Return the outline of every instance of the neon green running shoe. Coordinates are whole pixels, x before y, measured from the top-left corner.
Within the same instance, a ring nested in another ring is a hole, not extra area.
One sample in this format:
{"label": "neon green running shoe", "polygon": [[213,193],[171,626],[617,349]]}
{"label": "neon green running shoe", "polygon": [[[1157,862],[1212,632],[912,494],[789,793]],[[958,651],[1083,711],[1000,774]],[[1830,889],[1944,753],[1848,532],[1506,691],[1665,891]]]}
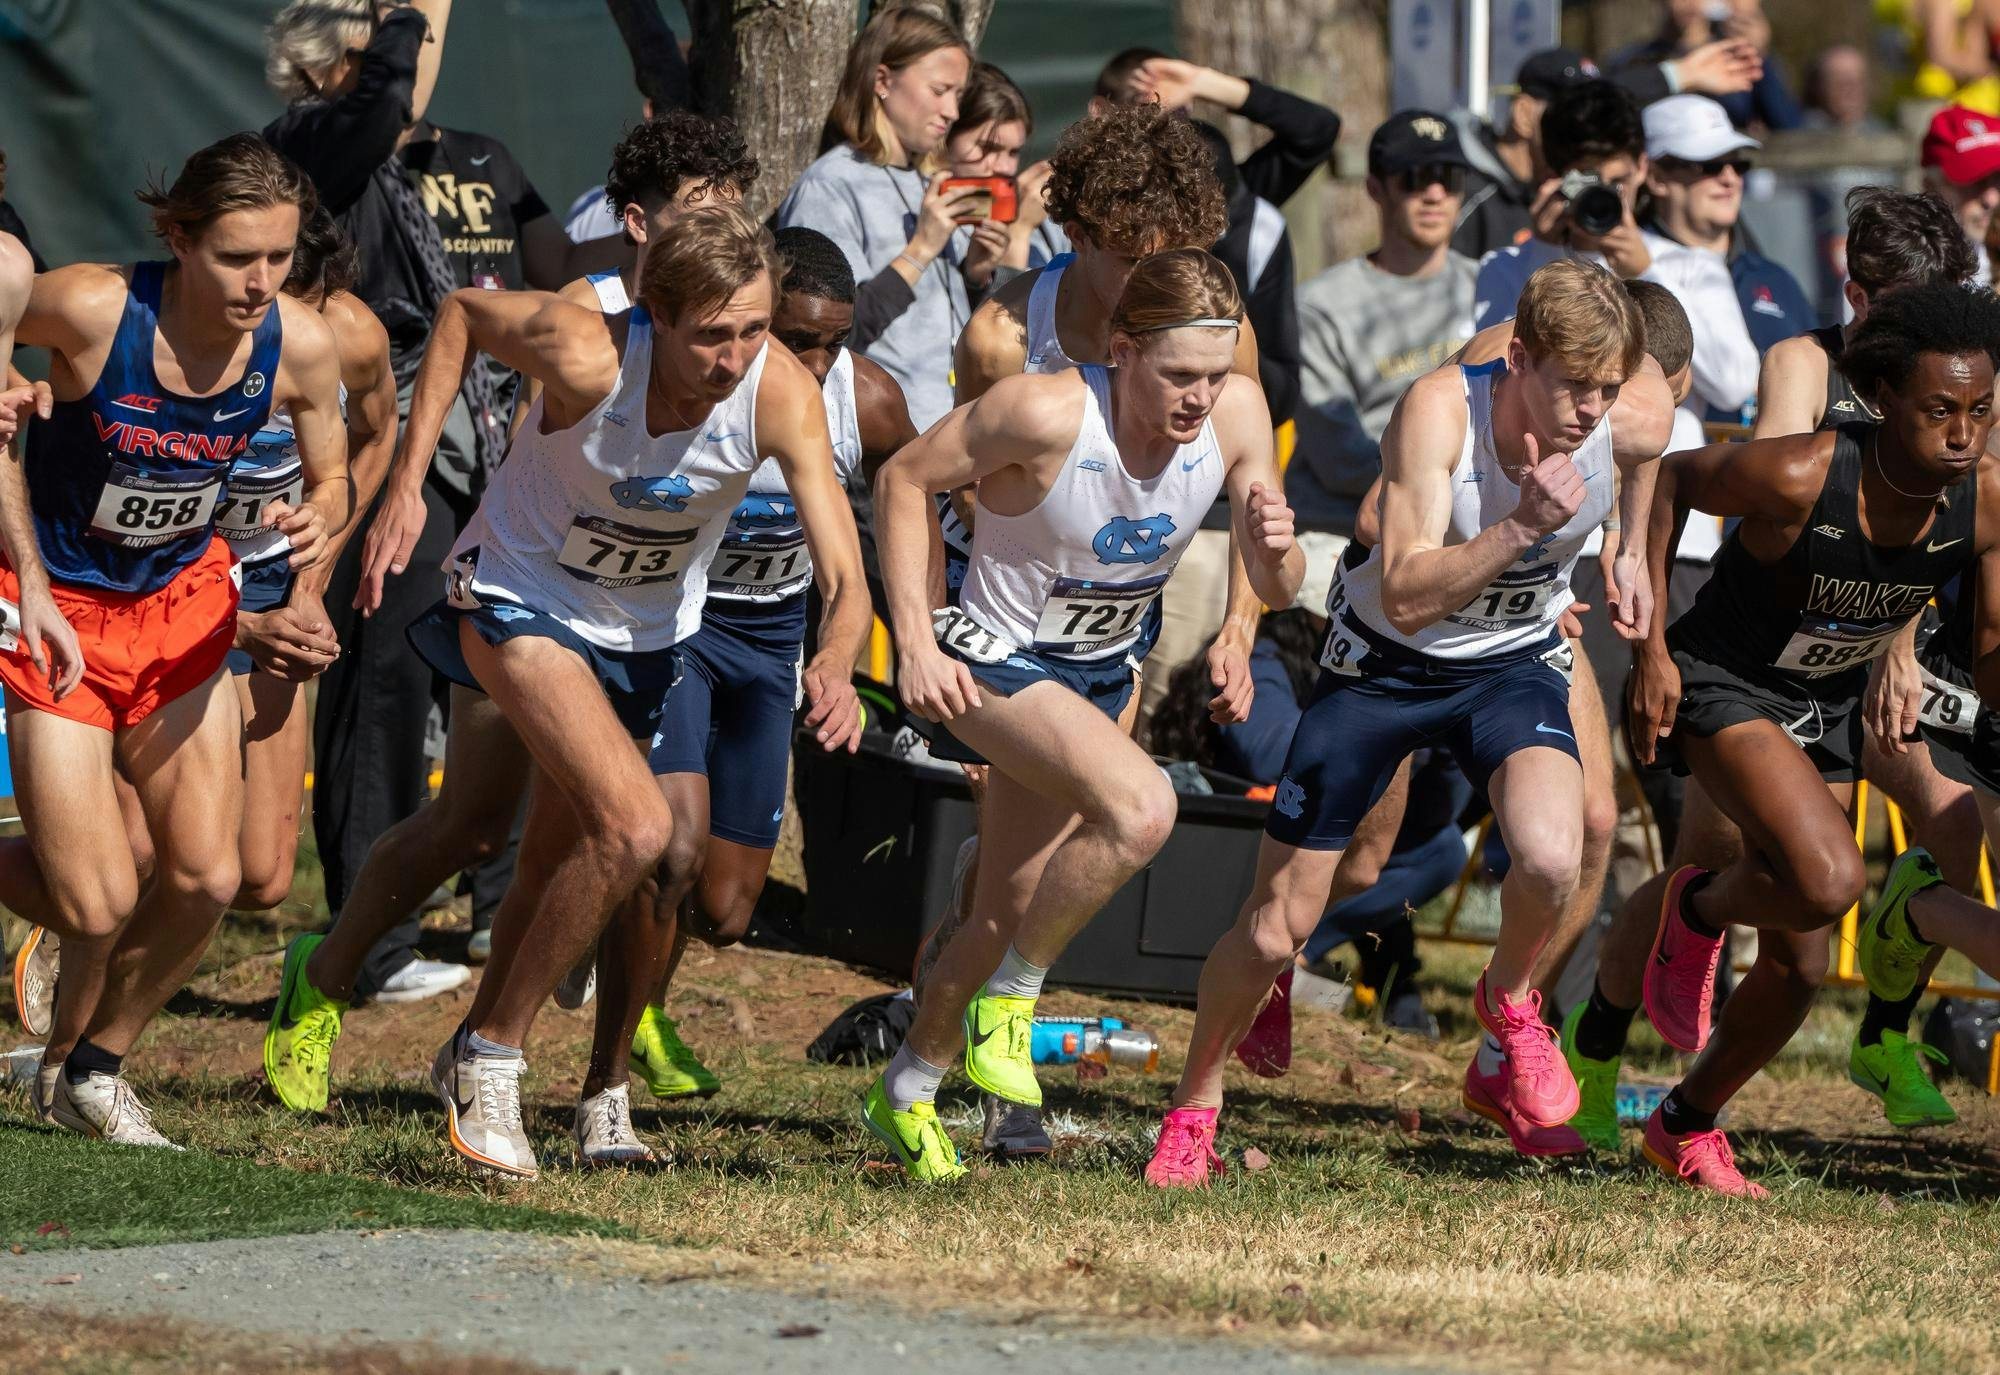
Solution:
{"label": "neon green running shoe", "polygon": [[1943,881],[1933,858],[1923,848],[1913,847],[1898,857],[1890,867],[1881,895],[1861,925],[1858,942],[1858,960],[1870,991],[1889,1002],[1901,1001],[1915,990],[1921,966],[1934,947],[1918,938],[1910,928],[1906,911],[1909,900],[1918,892]]}
{"label": "neon green running shoe", "polygon": [[1035,998],[989,996],[982,993],[969,1004],[963,1017],[966,1040],[965,1064],[968,1077],[980,1088],[1010,1102],[1037,1108],[1042,1104],[1042,1091],[1033,1069],[1031,1042]]}
{"label": "neon green running shoe", "polygon": [[676,1023],[661,1007],[649,1004],[644,1010],[635,1032],[628,1063],[631,1071],[639,1076],[656,1099],[714,1095],[720,1088],[719,1080],[679,1038]]}
{"label": "neon green running shoe", "polygon": [[884,1080],[879,1075],[863,1097],[863,1119],[869,1130],[888,1145],[911,1179],[921,1182],[941,1182],[953,1180],[967,1173],[955,1148],[937,1117],[933,1103],[917,1102],[907,1111],[894,1110],[887,1098]]}
{"label": "neon green running shoe", "polygon": [[1576,1047],[1575,1032],[1587,1004],[1579,1002],[1566,1017],[1561,1032],[1562,1052],[1579,1089],[1580,1107],[1567,1124],[1593,1148],[1614,1153],[1622,1149],[1622,1139],[1617,1107],[1617,1094],[1621,1057],[1599,1060],[1584,1056]]}
{"label": "neon green running shoe", "polygon": [[1881,1100],[1887,1122],[1899,1128],[1949,1125],[1957,1120],[1955,1111],[1935,1085],[1923,1062],[1926,1058],[1944,1065],[1949,1057],[1936,1046],[1910,1040],[1903,1033],[1883,1031],[1878,1045],[1862,1045],[1858,1033],[1850,1052],[1849,1078],[1858,1086]]}
{"label": "neon green running shoe", "polygon": [[313,987],[306,973],[306,963],[324,936],[312,934],[296,937],[287,948],[280,988],[263,1044],[266,1077],[283,1106],[299,1112],[323,1112],[328,1102],[331,1047],[340,1034],[342,1016],[350,1004],[325,996]]}

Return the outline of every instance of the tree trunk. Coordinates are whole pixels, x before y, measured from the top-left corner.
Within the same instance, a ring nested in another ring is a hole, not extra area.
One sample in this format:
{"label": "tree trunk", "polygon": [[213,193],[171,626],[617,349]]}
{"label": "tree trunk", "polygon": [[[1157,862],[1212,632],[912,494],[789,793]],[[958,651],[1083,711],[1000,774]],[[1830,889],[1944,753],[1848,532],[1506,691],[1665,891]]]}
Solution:
{"label": "tree trunk", "polygon": [[885,8],[902,7],[922,9],[950,22],[963,34],[976,53],[996,0],[870,0],[868,11],[870,19]]}
{"label": "tree trunk", "polygon": [[856,30],[858,0],[685,0],[692,38],[689,58],[697,110],[733,116],[742,127],[750,149],[760,162],[760,175],[745,200],[745,208],[759,220],[771,212],[818,153],[822,131]]}
{"label": "tree trunk", "polygon": [[[1332,106],[1343,118],[1340,148],[1360,153],[1387,112],[1389,72],[1383,0],[1177,0],[1176,41],[1185,57],[1226,72],[1255,77]],[[1377,236],[1375,213],[1359,181],[1340,183],[1319,174],[1286,206],[1300,281],[1330,263],[1374,248]],[[1227,123],[1240,154],[1255,145],[1254,131],[1240,120]]]}

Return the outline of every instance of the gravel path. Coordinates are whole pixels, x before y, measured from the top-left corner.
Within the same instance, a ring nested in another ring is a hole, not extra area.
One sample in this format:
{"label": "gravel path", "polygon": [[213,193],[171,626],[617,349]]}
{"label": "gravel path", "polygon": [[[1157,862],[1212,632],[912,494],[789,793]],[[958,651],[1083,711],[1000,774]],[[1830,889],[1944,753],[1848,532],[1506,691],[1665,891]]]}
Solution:
{"label": "gravel path", "polygon": [[997,1322],[947,1313],[915,1315],[887,1306],[697,1280],[633,1277],[559,1241],[496,1233],[398,1231],[0,1255],[0,1298],[40,1305],[79,1307],[124,1316],[161,1314],[192,1323],[336,1342],[427,1342],[456,1353],[484,1352],[579,1372],[716,1371],[816,1375],[835,1370],[917,1370],[929,1375],[994,1375],[997,1361],[1026,1360],[1037,1375],[1107,1375],[1145,1369],[1177,1370],[1222,1360],[1235,1375],[1321,1370],[1346,1375],[1423,1375],[1415,1368],[1333,1360],[1231,1340],[1149,1336],[1135,1324],[1082,1327]]}

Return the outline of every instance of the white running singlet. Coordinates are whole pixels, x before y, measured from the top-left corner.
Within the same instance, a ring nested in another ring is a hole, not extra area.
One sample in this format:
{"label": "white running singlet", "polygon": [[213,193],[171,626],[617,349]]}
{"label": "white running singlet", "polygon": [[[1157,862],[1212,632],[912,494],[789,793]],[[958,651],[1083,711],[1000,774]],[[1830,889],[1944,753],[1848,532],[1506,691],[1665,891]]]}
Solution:
{"label": "white running singlet", "polygon": [[[804,593],[812,581],[813,568],[804,530],[778,461],[767,456],[752,474],[747,494],[735,510],[709,572],[708,594],[717,599],[774,604]],[[860,467],[861,453],[852,351],[842,347],[821,388],[831,436],[836,478],[846,487]]]}
{"label": "white running singlet", "polygon": [[1224,466],[1211,422],[1205,422],[1197,440],[1179,447],[1156,477],[1142,481],[1129,475],[1109,427],[1111,374],[1104,368],[1088,364],[1077,369],[1087,389],[1079,431],[1054,484],[1035,507],[1020,515],[1003,515],[979,504],[970,565],[960,599],[961,612],[1003,640],[1035,653],[1096,662],[1125,654],[1140,636],[1147,611],[1159,596],[1180,555],[1224,484]]}
{"label": "white running singlet", "polygon": [[547,394],[537,400],[445,565],[453,605],[515,601],[557,618],[590,644],[620,652],[660,649],[691,636],[699,627],[710,560],[758,462],[753,417],[769,346],[760,349],[738,386],[695,428],[649,437],[645,422],[654,332],[648,311],[630,310],[625,354],[613,393],[569,429],[541,432]]}
{"label": "white running singlet", "polygon": [[[216,532],[229,542],[230,551],[239,565],[256,565],[290,553],[289,538],[277,529],[266,513],[275,500],[296,507],[304,498],[304,479],[296,435],[288,411],[277,406],[250,441],[247,449],[233,461],[224,494],[215,507]],[[338,385],[338,399],[344,421],[348,392],[343,382]]]}
{"label": "white running singlet", "polygon": [[[1359,568],[1344,571],[1335,588],[1344,587],[1348,609],[1369,632],[1410,649],[1440,659],[1469,660],[1525,649],[1548,639],[1563,611],[1574,601],[1569,578],[1580,549],[1613,508],[1615,488],[1611,422],[1607,416],[1570,457],[1587,486],[1579,511],[1557,532],[1540,540],[1461,608],[1409,635],[1395,630],[1381,607],[1382,556],[1379,545]],[[1463,544],[1511,515],[1518,505],[1521,490],[1500,465],[1493,446],[1492,410],[1495,387],[1507,371],[1504,361],[1460,368],[1468,412],[1468,427],[1461,456],[1451,471],[1452,505],[1444,548]]]}
{"label": "white running singlet", "polygon": [[588,274],[586,278],[596,291],[602,313],[609,315],[623,314],[632,304],[623,282],[622,273],[614,270]]}

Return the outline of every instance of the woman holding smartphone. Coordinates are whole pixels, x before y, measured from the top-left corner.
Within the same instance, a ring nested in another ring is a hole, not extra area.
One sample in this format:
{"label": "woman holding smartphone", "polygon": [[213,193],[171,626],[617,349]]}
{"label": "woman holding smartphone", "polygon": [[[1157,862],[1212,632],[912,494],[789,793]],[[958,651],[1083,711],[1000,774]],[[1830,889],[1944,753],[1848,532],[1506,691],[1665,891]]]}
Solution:
{"label": "woman holding smartphone", "polygon": [[946,190],[971,181],[990,189],[990,198],[974,199],[972,210],[985,212],[972,226],[962,267],[973,296],[982,298],[1017,276],[1071,250],[1063,229],[1048,218],[1043,192],[1052,168],[1046,159],[1021,170],[1022,152],[1033,132],[1033,116],[1026,97],[1001,68],[982,62],[975,65],[945,146],[952,179]]}

